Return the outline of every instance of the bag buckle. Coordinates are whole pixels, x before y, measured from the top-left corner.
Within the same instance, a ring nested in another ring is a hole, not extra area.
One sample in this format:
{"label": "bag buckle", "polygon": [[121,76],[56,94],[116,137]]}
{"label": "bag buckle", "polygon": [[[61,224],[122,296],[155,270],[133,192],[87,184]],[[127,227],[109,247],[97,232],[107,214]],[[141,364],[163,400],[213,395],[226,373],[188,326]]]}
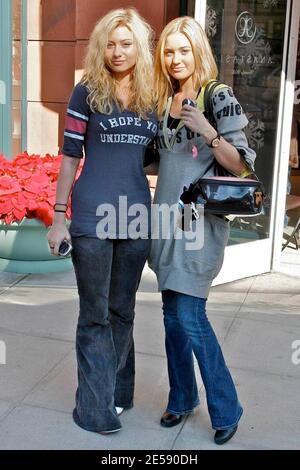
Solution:
{"label": "bag buckle", "polygon": [[194,202],[191,202],[192,218],[193,216],[194,220],[198,220],[200,217],[199,213],[196,207]]}

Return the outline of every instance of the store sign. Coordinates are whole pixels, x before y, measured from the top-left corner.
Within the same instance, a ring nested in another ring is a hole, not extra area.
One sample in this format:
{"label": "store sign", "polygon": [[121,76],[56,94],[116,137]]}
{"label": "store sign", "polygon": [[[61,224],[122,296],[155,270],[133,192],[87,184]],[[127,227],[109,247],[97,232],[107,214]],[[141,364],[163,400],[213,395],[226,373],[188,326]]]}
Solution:
{"label": "store sign", "polygon": [[256,33],[256,26],[254,17],[247,11],[243,11],[238,17],[236,21],[235,28],[235,33],[237,38],[239,42],[245,45],[250,43],[254,40]]}

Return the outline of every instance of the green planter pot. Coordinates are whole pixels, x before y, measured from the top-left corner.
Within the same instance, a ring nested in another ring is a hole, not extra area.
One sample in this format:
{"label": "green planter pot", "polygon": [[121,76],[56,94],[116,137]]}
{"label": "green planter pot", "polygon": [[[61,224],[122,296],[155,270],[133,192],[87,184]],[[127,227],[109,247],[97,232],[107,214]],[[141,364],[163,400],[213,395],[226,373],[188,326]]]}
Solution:
{"label": "green planter pot", "polygon": [[66,258],[53,256],[50,251],[47,238],[47,230],[43,223],[35,219],[25,219],[19,223],[13,223],[9,225],[0,223],[0,271],[20,273],[42,273],[68,271],[73,269],[72,261],[70,255]]}

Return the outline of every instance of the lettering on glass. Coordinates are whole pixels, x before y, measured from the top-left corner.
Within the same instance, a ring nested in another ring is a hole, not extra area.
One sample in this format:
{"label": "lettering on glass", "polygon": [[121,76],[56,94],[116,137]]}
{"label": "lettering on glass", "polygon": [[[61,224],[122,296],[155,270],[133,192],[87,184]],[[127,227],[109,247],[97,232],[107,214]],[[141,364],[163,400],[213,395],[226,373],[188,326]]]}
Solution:
{"label": "lettering on glass", "polygon": [[238,17],[236,21],[235,29],[235,33],[237,38],[239,42],[243,44],[247,44],[251,43],[254,39],[256,34],[256,26],[254,18],[248,11],[243,11]]}

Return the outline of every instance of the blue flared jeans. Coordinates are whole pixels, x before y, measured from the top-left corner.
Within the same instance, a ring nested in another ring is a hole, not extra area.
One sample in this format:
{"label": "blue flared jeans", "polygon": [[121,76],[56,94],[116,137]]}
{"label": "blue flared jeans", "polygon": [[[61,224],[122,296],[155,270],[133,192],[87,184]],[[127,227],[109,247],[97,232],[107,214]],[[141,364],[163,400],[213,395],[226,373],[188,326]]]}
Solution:
{"label": "blue flared jeans", "polygon": [[163,290],[162,295],[165,331],[166,337],[165,341],[167,357],[170,388],[167,411],[174,414],[186,414],[192,411],[199,403],[199,399],[194,367],[193,352],[197,360],[206,393],[208,409],[213,429],[224,430],[238,423],[243,411],[238,399],[235,387],[230,373],[226,365],[220,346],[206,314],[206,299],[192,296],[170,290]]}
{"label": "blue flared jeans", "polygon": [[136,293],[147,257],[149,253],[151,243],[151,239],[123,240],[116,240],[81,237],[72,237],[72,259],[76,275],[80,306],[76,337],[76,349],[78,372],[78,387],[76,393],[76,406],[73,412],[73,419],[78,425],[87,430],[97,432],[110,431],[121,427],[120,421],[116,413],[115,406],[129,408],[133,406],[135,368],[134,357],[133,325]]}

